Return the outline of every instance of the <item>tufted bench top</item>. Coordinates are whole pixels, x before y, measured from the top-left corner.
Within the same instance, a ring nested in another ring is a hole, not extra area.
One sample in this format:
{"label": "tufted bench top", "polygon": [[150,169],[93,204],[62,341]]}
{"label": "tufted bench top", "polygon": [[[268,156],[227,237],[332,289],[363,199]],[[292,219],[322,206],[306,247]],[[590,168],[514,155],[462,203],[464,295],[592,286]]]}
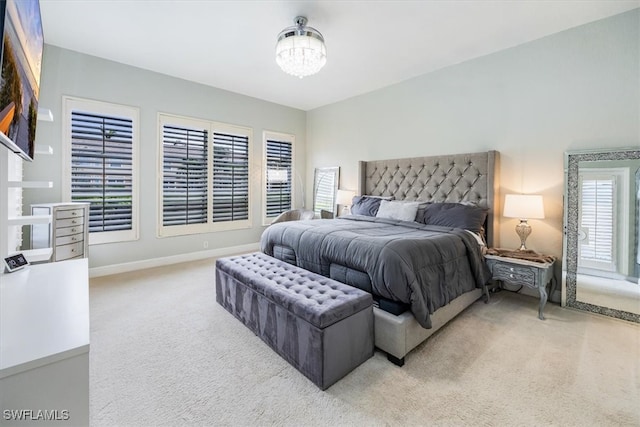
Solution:
{"label": "tufted bench top", "polygon": [[372,297],[369,293],[281,261],[259,252],[220,259],[216,260],[216,268],[228,274],[285,309],[319,328],[323,328],[342,320],[372,305]]}

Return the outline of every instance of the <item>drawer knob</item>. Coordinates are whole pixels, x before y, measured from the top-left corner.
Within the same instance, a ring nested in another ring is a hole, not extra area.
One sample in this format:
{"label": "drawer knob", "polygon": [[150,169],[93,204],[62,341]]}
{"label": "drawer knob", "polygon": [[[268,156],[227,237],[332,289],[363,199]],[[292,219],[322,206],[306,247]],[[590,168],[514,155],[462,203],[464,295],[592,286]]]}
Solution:
{"label": "drawer knob", "polygon": [[74,220],[72,220],[72,223],[74,224],[78,223]]}
{"label": "drawer knob", "polygon": [[512,274],[508,275],[511,277],[509,278],[514,278],[514,275]]}

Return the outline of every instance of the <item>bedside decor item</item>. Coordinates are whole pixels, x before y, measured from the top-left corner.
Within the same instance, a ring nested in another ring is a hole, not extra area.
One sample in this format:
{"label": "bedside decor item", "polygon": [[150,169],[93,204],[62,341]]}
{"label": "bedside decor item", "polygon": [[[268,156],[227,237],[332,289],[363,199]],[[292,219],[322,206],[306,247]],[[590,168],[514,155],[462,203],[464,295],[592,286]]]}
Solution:
{"label": "bedside decor item", "polygon": [[278,36],[276,47],[276,62],[284,72],[300,78],[315,74],[326,64],[326,49],[322,34],[314,28],[306,26],[307,18],[302,16],[297,16],[294,20],[295,25],[284,29]]}
{"label": "bedside decor item", "polygon": [[[546,287],[551,282],[550,294],[553,294],[557,284],[553,274],[553,266],[555,262],[555,257],[543,255],[529,259],[524,259],[519,256],[511,257],[508,252],[500,249],[494,249],[490,248],[485,256],[487,266],[491,272],[492,280],[503,282],[513,285],[517,285],[524,286],[538,290],[540,297],[538,311],[538,319],[545,320],[543,313],[548,297]],[[497,253],[495,256],[491,253]]]}
{"label": "bedside decor item", "polygon": [[18,253],[4,258],[4,262],[6,266],[6,270],[10,273],[21,269],[30,264],[22,253]]}
{"label": "bedside decor item", "polygon": [[355,196],[355,191],[349,190],[340,189],[337,191],[336,202],[338,205],[342,205],[342,210],[340,216],[350,214],[350,208],[352,201]]}
{"label": "bedside decor item", "polygon": [[544,219],[544,213],[543,200],[541,195],[521,195],[509,194],[505,196],[505,201],[503,213],[504,217],[520,219],[520,223],[516,226],[516,231],[521,241],[521,245],[519,250],[527,250],[525,243],[527,238],[532,232],[531,226],[527,224],[528,219]]}

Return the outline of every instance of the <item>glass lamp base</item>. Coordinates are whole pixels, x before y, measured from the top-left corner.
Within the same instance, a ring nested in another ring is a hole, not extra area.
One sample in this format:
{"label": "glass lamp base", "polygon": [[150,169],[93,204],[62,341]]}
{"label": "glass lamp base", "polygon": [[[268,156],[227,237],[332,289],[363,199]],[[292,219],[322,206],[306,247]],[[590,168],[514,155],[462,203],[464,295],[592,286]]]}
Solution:
{"label": "glass lamp base", "polygon": [[521,243],[519,250],[523,251],[527,250],[525,243],[527,238],[531,233],[532,230],[530,224],[529,226],[526,219],[521,219],[519,224],[515,228],[518,235],[520,239]]}

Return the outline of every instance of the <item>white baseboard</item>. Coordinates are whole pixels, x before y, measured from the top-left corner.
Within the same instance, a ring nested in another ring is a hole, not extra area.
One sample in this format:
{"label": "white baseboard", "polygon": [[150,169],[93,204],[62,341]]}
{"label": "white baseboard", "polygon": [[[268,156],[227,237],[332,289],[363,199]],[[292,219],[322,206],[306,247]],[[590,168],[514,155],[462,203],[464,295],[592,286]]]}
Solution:
{"label": "white baseboard", "polygon": [[92,278],[156,267],[184,262],[193,261],[202,259],[218,257],[250,252],[258,251],[261,245],[257,242],[249,244],[194,252],[158,258],[149,259],[131,262],[91,268],[89,270],[89,277]]}

